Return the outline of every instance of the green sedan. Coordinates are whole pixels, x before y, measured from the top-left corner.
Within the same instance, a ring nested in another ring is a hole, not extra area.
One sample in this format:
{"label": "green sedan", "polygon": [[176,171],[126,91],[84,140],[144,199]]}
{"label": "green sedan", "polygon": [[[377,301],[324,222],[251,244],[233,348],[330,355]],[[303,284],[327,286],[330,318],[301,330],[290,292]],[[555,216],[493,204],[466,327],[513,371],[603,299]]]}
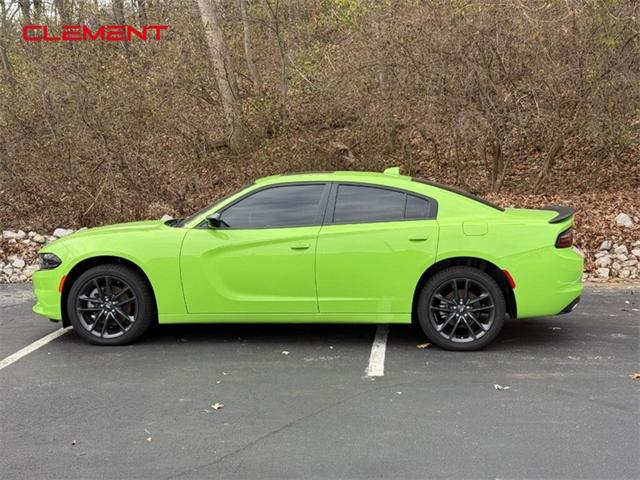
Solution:
{"label": "green sedan", "polygon": [[577,305],[582,289],[583,256],[573,245],[572,227],[574,211],[566,207],[550,207],[542,210],[504,209],[458,190],[400,174],[398,167],[379,172],[335,172],[269,176],[185,218],[167,221],[144,221],[88,229],[55,241],[39,251],[41,268],[33,277],[37,314],[73,327],[79,336],[98,345],[118,345],[133,342],[146,332],[152,323],[291,323],[416,324],[434,344],[449,350],[474,350],[488,345],[499,333],[507,316],[521,318],[555,315],[571,311]]}

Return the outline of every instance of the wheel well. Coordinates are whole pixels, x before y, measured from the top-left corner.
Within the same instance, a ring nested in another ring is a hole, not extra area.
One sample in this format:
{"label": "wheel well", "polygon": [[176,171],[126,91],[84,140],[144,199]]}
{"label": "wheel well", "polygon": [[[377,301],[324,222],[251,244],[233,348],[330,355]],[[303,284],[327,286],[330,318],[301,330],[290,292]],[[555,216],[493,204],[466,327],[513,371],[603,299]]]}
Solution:
{"label": "wheel well", "polygon": [[412,308],[412,315],[415,321],[415,313],[420,292],[427,281],[435,274],[440,271],[453,266],[465,266],[475,268],[483,271],[491,276],[499,286],[504,295],[508,314],[512,318],[516,318],[517,314],[517,307],[514,293],[504,272],[494,264],[488,261],[474,257],[455,257],[442,260],[430,266],[422,275],[418,283],[414,292]]}
{"label": "wheel well", "polygon": [[91,268],[99,265],[112,264],[124,265],[129,267],[136,271],[144,278],[152,292],[154,318],[157,318],[157,304],[152,285],[144,271],[138,265],[131,261],[118,256],[99,256],[86,259],[75,265],[67,275],[65,280],[61,297],[61,309],[63,326],[65,327],[70,325],[66,310],[66,306],[68,294],[75,280],[86,271]]}

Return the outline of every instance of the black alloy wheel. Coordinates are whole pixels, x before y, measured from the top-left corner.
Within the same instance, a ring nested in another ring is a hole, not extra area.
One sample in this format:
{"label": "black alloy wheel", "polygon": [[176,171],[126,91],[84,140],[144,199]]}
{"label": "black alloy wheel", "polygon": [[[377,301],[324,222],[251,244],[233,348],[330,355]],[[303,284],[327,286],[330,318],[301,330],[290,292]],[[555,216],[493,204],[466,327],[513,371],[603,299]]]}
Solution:
{"label": "black alloy wheel", "polygon": [[144,278],[137,271],[121,265],[108,264],[94,267],[86,271],[74,282],[68,295],[67,310],[70,321],[79,335],[92,343],[103,345],[119,345],[132,342],[145,332],[149,327],[152,319],[152,308],[153,302],[150,288]]}
{"label": "black alloy wheel", "polygon": [[418,307],[418,319],[423,331],[432,342],[443,348],[453,350],[474,350],[484,347],[495,338],[503,326],[506,306],[503,294],[495,280],[483,271],[469,267],[452,267],[437,273],[427,282],[420,296]]}

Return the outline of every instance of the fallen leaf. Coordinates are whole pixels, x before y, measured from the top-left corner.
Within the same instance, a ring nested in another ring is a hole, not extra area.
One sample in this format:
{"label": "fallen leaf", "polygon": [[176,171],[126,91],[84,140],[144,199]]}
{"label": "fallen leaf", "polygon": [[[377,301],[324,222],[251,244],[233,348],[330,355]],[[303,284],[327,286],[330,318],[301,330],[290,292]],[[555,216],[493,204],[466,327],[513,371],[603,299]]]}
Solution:
{"label": "fallen leaf", "polygon": [[220,403],[217,402],[211,405],[211,406],[214,410],[218,410],[224,407],[224,405]]}
{"label": "fallen leaf", "polygon": [[291,353],[288,351],[282,351],[281,353],[284,355],[288,355]]}
{"label": "fallen leaf", "polygon": [[431,343],[422,343],[424,344],[420,344],[416,345],[416,348],[421,349],[426,349],[430,347],[431,345]]}
{"label": "fallen leaf", "polygon": [[223,376],[226,376],[230,374],[227,372],[222,372]]}
{"label": "fallen leaf", "polygon": [[504,390],[508,390],[511,388],[508,386],[503,386],[498,384],[494,384],[494,389],[501,391]]}
{"label": "fallen leaf", "polygon": [[630,374],[629,377],[634,380],[640,380],[640,372],[635,372],[637,373]]}
{"label": "fallen leaf", "polygon": [[401,395],[402,393],[403,392],[400,391],[396,392],[398,395]]}
{"label": "fallen leaf", "polygon": [[152,441],[152,437],[147,437],[147,442],[151,442]]}

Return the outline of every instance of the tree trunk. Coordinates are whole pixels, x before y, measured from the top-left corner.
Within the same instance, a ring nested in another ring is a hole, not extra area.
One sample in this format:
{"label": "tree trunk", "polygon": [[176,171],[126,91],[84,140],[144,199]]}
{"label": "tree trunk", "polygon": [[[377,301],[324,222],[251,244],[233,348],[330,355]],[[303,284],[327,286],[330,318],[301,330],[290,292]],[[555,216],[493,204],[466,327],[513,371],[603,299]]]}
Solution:
{"label": "tree trunk", "polygon": [[6,46],[4,44],[4,40],[0,40],[0,60],[2,64],[3,70],[3,77],[5,82],[8,86],[12,87],[16,85],[16,81],[13,75],[13,70],[9,58]]}
{"label": "tree trunk", "polygon": [[284,127],[288,116],[287,109],[289,84],[288,71],[288,48],[286,39],[282,32],[279,15],[279,4],[277,0],[273,6],[269,0],[265,0],[265,2],[270,14],[272,22],[272,28],[276,36],[280,58],[280,112],[281,122]]}
{"label": "tree trunk", "polygon": [[125,25],[124,6],[124,0],[113,0],[112,5],[115,22],[120,25]]}
{"label": "tree trunk", "polygon": [[230,131],[228,136],[230,149],[241,150],[246,144],[246,127],[243,120],[241,105],[238,99],[238,92],[234,69],[220,22],[220,14],[217,3],[213,0],[198,0],[198,4],[212,61],[214,66],[218,88],[221,99],[226,122]]}
{"label": "tree trunk", "polygon": [[255,63],[251,43],[251,32],[249,20],[246,7],[247,0],[239,0],[240,11],[243,25],[244,37],[244,46],[245,56],[251,80],[252,80],[256,97],[261,98],[263,93],[262,86],[262,80],[258,69]]}
{"label": "tree trunk", "polygon": [[148,18],[147,14],[146,9],[147,0],[137,0],[137,8],[139,21],[140,25],[147,25],[148,23]]}
{"label": "tree trunk", "polygon": [[557,137],[546,156],[545,161],[543,167],[539,173],[534,186],[534,192],[538,192],[543,182],[553,167],[558,156],[564,147],[564,135],[559,135],[561,136]]}
{"label": "tree trunk", "polygon": [[[69,7],[68,3],[64,0],[53,0],[57,11],[60,18],[61,25],[66,25],[71,24],[71,21],[69,13]],[[116,0],[114,0],[114,4],[115,6]],[[35,1],[34,4],[35,6]]]}
{"label": "tree trunk", "polygon": [[[121,25],[125,25],[124,4],[124,0],[113,0],[112,4],[114,19],[116,24]],[[124,51],[128,62],[130,62],[130,58],[129,43],[125,41],[120,42],[121,47]]]}
{"label": "tree trunk", "polygon": [[9,31],[9,27],[7,17],[7,12],[5,2],[5,0],[0,0],[0,16],[1,14],[0,23],[0,63],[2,64],[3,76],[6,84],[11,87],[15,86],[16,82],[15,78],[13,74],[13,69],[9,57],[7,44],[5,36]]}

